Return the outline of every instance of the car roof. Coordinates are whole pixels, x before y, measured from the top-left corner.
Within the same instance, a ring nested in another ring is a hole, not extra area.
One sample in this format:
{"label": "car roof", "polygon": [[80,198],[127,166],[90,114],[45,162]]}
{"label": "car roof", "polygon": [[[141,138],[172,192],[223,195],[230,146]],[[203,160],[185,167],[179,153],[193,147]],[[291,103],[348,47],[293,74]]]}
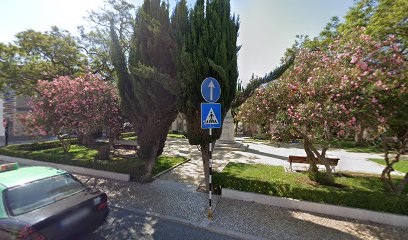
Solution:
{"label": "car roof", "polygon": [[49,167],[35,166],[30,167],[22,167],[16,170],[5,171],[0,173],[0,189],[10,188],[16,186],[25,184],[34,181],[45,178],[52,177],[58,175],[65,174],[66,171]]}

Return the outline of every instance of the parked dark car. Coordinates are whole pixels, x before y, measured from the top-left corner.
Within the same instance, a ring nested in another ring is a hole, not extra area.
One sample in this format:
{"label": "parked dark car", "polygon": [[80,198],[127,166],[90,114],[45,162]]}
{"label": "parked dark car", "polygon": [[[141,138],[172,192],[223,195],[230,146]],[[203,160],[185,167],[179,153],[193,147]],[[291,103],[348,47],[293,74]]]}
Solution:
{"label": "parked dark car", "polygon": [[104,224],[109,213],[106,194],[94,188],[88,188],[68,172],[48,167],[25,167],[19,168],[17,164],[0,165],[0,189],[2,196],[0,199],[0,239],[44,240],[65,239],[70,239],[93,232]]}

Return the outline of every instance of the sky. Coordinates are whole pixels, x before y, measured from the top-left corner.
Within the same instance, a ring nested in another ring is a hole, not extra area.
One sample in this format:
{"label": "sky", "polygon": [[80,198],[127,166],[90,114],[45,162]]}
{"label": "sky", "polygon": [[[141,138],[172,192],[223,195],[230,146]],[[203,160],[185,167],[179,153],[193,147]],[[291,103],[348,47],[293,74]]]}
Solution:
{"label": "sky", "polygon": [[[296,35],[308,35],[312,37],[317,36],[333,15],[342,18],[353,4],[353,0],[231,0],[231,7],[233,12],[240,16],[240,31],[237,45],[242,45],[238,58],[239,78],[246,85],[253,73],[258,76],[262,76],[271,71],[280,64],[280,59],[287,48],[293,44]],[[104,4],[104,0],[0,0],[0,42],[12,42],[15,34],[28,29],[33,29],[37,31],[47,31],[53,25],[69,31],[74,35],[78,35],[77,26],[86,24],[84,17],[92,9],[96,10]],[[137,6],[140,5],[141,0],[128,0]],[[193,6],[195,0],[188,0],[189,6]],[[170,7],[175,5],[176,0],[170,0]]]}

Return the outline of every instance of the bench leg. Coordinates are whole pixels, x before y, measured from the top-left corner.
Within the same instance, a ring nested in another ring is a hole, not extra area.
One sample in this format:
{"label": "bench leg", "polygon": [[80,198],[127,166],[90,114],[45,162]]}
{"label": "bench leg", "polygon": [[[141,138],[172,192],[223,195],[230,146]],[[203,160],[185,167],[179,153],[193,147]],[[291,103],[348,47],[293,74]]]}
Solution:
{"label": "bench leg", "polygon": [[292,162],[290,162],[290,171],[293,172],[292,167]]}

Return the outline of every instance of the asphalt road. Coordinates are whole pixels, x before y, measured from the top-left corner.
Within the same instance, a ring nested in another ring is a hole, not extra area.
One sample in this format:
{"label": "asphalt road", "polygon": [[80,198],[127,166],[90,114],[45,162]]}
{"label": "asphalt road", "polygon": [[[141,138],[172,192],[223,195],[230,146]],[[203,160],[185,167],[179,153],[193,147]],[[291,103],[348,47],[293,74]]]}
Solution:
{"label": "asphalt road", "polygon": [[142,214],[135,213],[127,210],[116,208],[111,208],[111,212],[106,222],[103,226],[90,236],[87,236],[86,239],[99,240],[112,240],[116,239],[120,240],[137,239],[155,239],[178,240],[186,240],[190,239],[199,240],[209,240],[207,239],[216,240],[231,240],[237,238],[234,238],[199,229],[182,224],[160,219]]}

